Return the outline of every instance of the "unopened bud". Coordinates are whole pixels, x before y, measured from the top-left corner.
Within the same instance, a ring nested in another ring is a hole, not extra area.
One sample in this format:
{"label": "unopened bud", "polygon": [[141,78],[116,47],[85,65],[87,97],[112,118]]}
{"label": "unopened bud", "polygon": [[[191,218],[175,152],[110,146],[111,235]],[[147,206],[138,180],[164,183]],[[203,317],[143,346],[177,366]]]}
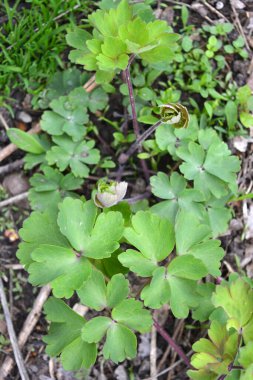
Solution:
{"label": "unopened bud", "polygon": [[97,207],[103,208],[106,207],[111,207],[117,204],[118,203],[125,197],[127,189],[128,183],[123,181],[123,182],[110,181],[109,183],[108,183],[103,180],[102,180],[98,182],[98,190],[95,196],[94,201]]}
{"label": "unopened bud", "polygon": [[187,108],[180,104],[176,103],[171,103],[169,104],[162,105],[160,106],[161,110],[161,117],[162,123],[165,123],[170,124],[174,126],[174,128],[185,128],[188,126],[189,120],[189,114]]}

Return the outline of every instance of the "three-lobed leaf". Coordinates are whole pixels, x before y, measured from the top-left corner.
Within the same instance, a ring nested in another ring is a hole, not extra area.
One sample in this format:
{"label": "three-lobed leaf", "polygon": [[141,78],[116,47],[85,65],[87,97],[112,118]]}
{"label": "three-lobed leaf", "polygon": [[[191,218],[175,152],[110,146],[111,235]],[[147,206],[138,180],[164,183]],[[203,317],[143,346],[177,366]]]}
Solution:
{"label": "three-lobed leaf", "polygon": [[59,247],[69,248],[70,245],[67,239],[61,233],[59,227],[57,223],[57,215],[55,210],[47,210],[43,212],[36,211],[31,213],[30,217],[26,219],[22,227],[19,232],[20,236],[23,240],[20,244],[17,252],[17,256],[22,264],[28,267],[33,261],[31,257],[32,252],[43,244],[54,245]]}
{"label": "three-lobed leaf", "polygon": [[86,342],[81,339],[81,331],[86,322],[84,318],[80,316],[71,309],[61,300],[50,297],[44,306],[44,310],[48,319],[51,323],[48,334],[43,339],[47,344],[46,352],[51,356],[57,356],[61,354],[61,358],[63,366],[66,370],[77,370],[83,367],[88,368],[95,363],[97,355],[97,349],[95,344]]}
{"label": "three-lobed leaf", "polygon": [[91,272],[91,265],[87,259],[83,257],[78,257],[72,249],[50,245],[43,244],[36,249],[35,249],[31,255],[32,258],[35,262],[30,265],[28,269],[29,275],[30,273],[29,280],[33,285],[42,285],[50,283],[53,289],[54,296],[61,298],[69,298],[73,295],[74,291],[80,287],[87,279]]}
{"label": "three-lobed leaf", "polygon": [[210,229],[207,225],[202,223],[194,214],[191,214],[186,211],[181,211],[178,215],[175,228],[176,232],[176,247],[178,255],[191,255],[198,259],[200,259],[206,267],[208,271],[208,273],[214,276],[220,276],[220,262],[224,255],[224,251],[220,246],[220,240],[210,240]]}
{"label": "three-lobed leaf", "polygon": [[[88,258],[97,259],[101,259],[110,257],[112,253],[118,249],[119,245],[119,241],[123,233],[124,225],[122,214],[118,212],[111,211],[107,213],[101,213],[97,216],[97,208],[92,201],[82,202],[81,200],[66,197],[60,206],[57,223],[55,213],[33,213],[26,223],[21,234],[26,242],[22,243],[18,254],[26,265],[29,265],[30,280],[33,284],[40,285],[50,283],[53,289],[53,292],[56,297],[64,297],[68,298],[72,296],[73,292],[81,287],[89,277],[91,273],[91,264]],[[111,303],[115,303],[118,296],[111,291]],[[55,219],[46,224],[51,215]],[[45,224],[40,224],[42,219]],[[122,290],[127,289],[123,285]]]}
{"label": "three-lobed leaf", "polygon": [[55,136],[53,141],[57,144],[54,146],[47,152],[46,157],[48,164],[53,166],[55,163],[61,172],[65,170],[70,167],[74,176],[84,178],[88,177],[90,169],[88,165],[93,165],[98,163],[100,159],[100,154],[97,149],[93,149],[95,144],[94,140],[86,141],[73,142],[71,138],[63,135],[64,136]]}
{"label": "three-lobed leaf", "polygon": [[73,173],[69,173],[65,176],[57,170],[47,166],[42,169],[44,174],[38,173],[34,174],[30,179],[30,183],[32,187],[29,191],[28,198],[33,208],[37,210],[44,210],[47,208],[52,208],[57,207],[60,202],[64,197],[68,196],[77,197],[77,195],[71,191],[79,188],[83,182],[82,179],[74,177]]}
{"label": "three-lobed leaf", "polygon": [[208,271],[202,262],[202,261],[190,255],[184,255],[175,258],[169,263],[168,268],[162,267],[157,268],[153,273],[151,283],[142,290],[141,297],[144,301],[145,306],[157,309],[163,306],[168,302],[174,315],[178,318],[183,318],[187,317],[190,308],[195,308],[198,306],[199,298],[197,291],[197,281],[207,275]]}
{"label": "three-lobed leaf", "polygon": [[230,283],[223,283],[216,287],[216,291],[213,295],[212,300],[215,307],[221,307],[225,312],[228,317],[227,324],[228,328],[233,328],[238,331],[242,330],[242,333],[245,341],[248,342],[253,339],[253,318],[252,314],[253,306],[253,291],[251,286],[240,277]]}
{"label": "three-lobed leaf", "polygon": [[120,255],[119,260],[123,265],[128,267],[133,271],[142,276],[150,276],[156,267],[157,263],[165,259],[171,252],[175,244],[173,227],[169,221],[149,212],[151,211],[139,211],[132,218],[132,227],[125,228],[124,235],[129,243],[139,250],[139,252],[131,249]]}
{"label": "three-lobed leaf", "polygon": [[129,283],[122,274],[118,274],[114,275],[106,286],[104,275],[100,271],[94,270],[89,278],[77,292],[83,304],[84,304],[96,310],[101,310],[106,307],[113,308],[126,298],[129,292]]}

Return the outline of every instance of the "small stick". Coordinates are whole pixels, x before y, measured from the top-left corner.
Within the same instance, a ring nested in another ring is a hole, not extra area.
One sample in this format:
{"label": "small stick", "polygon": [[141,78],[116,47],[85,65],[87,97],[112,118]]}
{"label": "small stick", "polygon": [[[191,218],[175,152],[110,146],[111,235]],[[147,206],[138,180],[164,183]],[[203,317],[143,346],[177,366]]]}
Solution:
{"label": "small stick", "polygon": [[20,264],[7,264],[3,266],[7,269],[16,270],[23,270],[24,268],[24,266]]}
{"label": "small stick", "polygon": [[201,0],[203,4],[219,17],[224,19],[225,21],[229,23],[230,22],[224,15],[211,5],[205,0]]}
{"label": "small stick", "polygon": [[5,200],[1,202],[0,203],[0,208],[1,208],[17,203],[22,200],[27,198],[28,194],[28,192],[24,192],[24,193],[19,194]]}
{"label": "small stick", "polygon": [[245,42],[246,47],[248,51],[250,51],[250,47],[248,43],[248,41],[245,34],[241,24],[236,10],[232,1],[233,0],[230,0],[230,3],[233,13],[234,14],[237,25],[238,32],[241,34]]}
{"label": "small stick", "polygon": [[81,5],[82,4],[76,4],[72,9],[72,7],[66,11],[62,13],[55,17],[54,18],[53,20],[56,21],[63,17],[64,16],[68,14],[74,10],[78,9]]}
{"label": "small stick", "polygon": [[[17,364],[21,379],[24,380],[29,380],[29,379],[20,350],[18,344],[14,328],[12,322],[5,293],[3,283],[1,277],[0,279],[0,294],[1,302],[6,322],[9,336],[10,340],[12,346],[15,359]],[[0,376],[2,377],[1,373]]]}
{"label": "small stick", "polygon": [[91,84],[86,88],[85,87],[86,92],[91,93],[89,92],[93,91],[93,89],[94,89],[99,85],[95,82],[94,82]]}
{"label": "small stick", "polygon": [[[20,349],[24,346],[34,328],[38,321],[41,313],[42,308],[50,293],[51,289],[49,285],[45,285],[47,286],[42,287],[35,301],[32,309],[28,315],[24,323],[21,331],[18,337],[18,342]],[[11,371],[14,365],[14,361],[11,357],[7,357],[4,362],[0,370],[0,380],[6,378]]]}
{"label": "small stick", "polygon": [[150,356],[150,377],[156,379],[157,377],[157,369],[156,365],[157,353],[157,345],[156,347],[157,341],[157,331],[154,325],[152,327],[151,333],[151,337]]}
{"label": "small stick", "polygon": [[9,127],[5,119],[1,113],[0,114],[0,120],[6,131],[8,131]]}
{"label": "small stick", "polygon": [[179,360],[172,365],[167,368],[166,369],[162,371],[157,374],[156,378],[150,377],[143,380],[155,380],[159,377],[167,373],[176,367],[181,363],[183,362],[183,359],[181,359]]}
{"label": "small stick", "polygon": [[[10,155],[19,148],[14,144],[12,143],[8,145],[0,151],[0,162],[2,161]],[[27,132],[30,134],[35,134],[39,133],[41,129],[39,123],[37,123]]]}
{"label": "small stick", "polygon": [[95,75],[93,75],[83,86],[84,89],[88,92],[92,91],[92,88],[90,91],[90,87],[94,85],[96,83],[95,80]]}
{"label": "small stick", "polygon": [[18,159],[20,160],[17,160],[8,164],[1,166],[0,167],[0,175],[4,175],[17,169],[23,166],[24,162],[23,159]]}

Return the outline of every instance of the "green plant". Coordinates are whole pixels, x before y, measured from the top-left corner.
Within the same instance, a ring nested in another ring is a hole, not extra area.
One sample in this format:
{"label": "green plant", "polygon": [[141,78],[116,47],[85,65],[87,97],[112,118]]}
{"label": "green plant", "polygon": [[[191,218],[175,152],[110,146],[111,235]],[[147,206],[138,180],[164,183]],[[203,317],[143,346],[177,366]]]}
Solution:
{"label": "green plant", "polygon": [[253,332],[253,319],[252,315],[253,301],[253,294],[252,283],[248,283],[247,279],[235,278],[231,278],[229,283],[223,282],[217,287],[212,299],[214,307],[219,308],[221,313],[218,318],[211,315],[211,325],[208,331],[209,339],[201,339],[192,346],[195,352],[190,363],[198,370],[191,370],[187,372],[192,380],[206,379],[210,380],[223,379],[230,379],[251,380],[253,372],[252,346]]}
{"label": "green plant", "polygon": [[[235,157],[213,129],[200,127],[195,115],[190,115],[184,106],[177,103],[180,93],[167,90],[160,92],[161,98],[147,115],[154,117],[155,124],[141,132],[134,95],[137,90],[142,101],[155,101],[152,90],[145,85],[143,92],[138,90],[147,81],[152,82],[168,57],[177,60],[178,38],[164,22],[148,20],[149,8],[139,18],[136,9],[123,0],[110,10],[110,1],[101,1],[102,9],[89,16],[93,26],[93,34],[79,28],[69,32],[67,40],[75,50],[69,54],[71,59],[96,72],[97,82],[103,83],[104,89],[112,89],[107,82],[123,69],[127,84],[121,87],[121,92],[128,92],[133,122],[133,131],[120,132],[116,121],[110,124],[116,140],[117,181],[100,180],[88,200],[80,193],[71,194],[82,185],[82,179],[89,176],[89,165],[97,165],[97,172],[101,174],[100,154],[91,138],[99,129],[99,115],[92,115],[95,126],[87,120],[89,115],[106,106],[106,102],[94,108],[95,96],[86,94],[77,79],[77,88],[62,86],[56,94],[51,87],[47,94],[51,110],[43,113],[42,126],[46,137],[35,137],[14,129],[9,131],[10,139],[29,154],[26,158],[26,167],[33,167],[37,164],[43,173],[32,176],[29,197],[35,209],[19,231],[22,239],[17,255],[29,274],[29,281],[34,285],[51,284],[53,295],[45,305],[46,316],[51,323],[48,335],[44,338],[48,354],[60,357],[66,370],[76,370],[94,365],[101,340],[103,356],[117,363],[135,357],[137,344],[136,334],[150,331],[152,324],[190,368],[189,358],[152,316],[152,310],[169,304],[174,318],[187,318],[190,312],[193,319],[200,322],[212,321],[209,332],[210,340],[202,340],[193,346],[197,353],[192,359],[192,367],[188,373],[192,379],[207,380],[221,380],[236,372],[241,380],[247,378],[252,370],[252,361],[249,357],[252,350],[252,282],[245,277],[231,277],[229,281],[221,281],[221,261],[225,253],[216,237],[226,229],[232,213],[227,207],[227,201],[237,194],[236,175],[240,167],[239,159]],[[163,164],[169,173],[160,172],[151,178],[152,194],[164,200],[158,203],[153,196],[149,205],[140,203],[132,207],[126,202],[121,202],[127,190],[127,184],[121,181],[126,165],[134,169],[139,162],[132,157],[136,151],[147,180],[149,175],[147,162],[157,168],[165,156],[170,162]],[[70,299],[74,295],[94,313],[89,321],[75,313],[62,298]],[[137,89],[133,88],[130,75],[130,67],[135,56],[141,59],[137,65],[144,65],[143,75],[135,81]],[[144,277],[136,295],[131,285],[131,271],[137,279]],[[143,145],[150,154],[140,152]],[[239,366],[235,359],[240,350]],[[202,53],[204,63],[208,62],[207,56]],[[148,65],[154,66],[149,76]],[[175,172],[175,166],[179,167],[181,174]],[[183,20],[187,24],[187,16],[184,12]],[[112,41],[114,49],[107,49]],[[155,139],[149,138],[155,130]]]}
{"label": "green plant", "polygon": [[[178,23],[183,22],[184,27],[180,31],[183,37],[182,43],[177,46],[175,58],[171,64],[161,70],[159,66],[152,68],[148,64],[143,68],[136,62],[132,72],[132,78],[135,88],[136,106],[139,122],[154,124],[159,113],[157,106],[161,104],[180,102],[182,93],[188,92],[189,98],[184,100],[184,104],[198,119],[201,128],[213,127],[220,133],[232,135],[238,133],[243,134],[243,127],[252,124],[250,116],[251,109],[247,109],[247,115],[248,123],[239,117],[241,107],[237,99],[237,91],[244,91],[244,87],[240,90],[233,78],[229,66],[229,62],[238,58],[239,51],[235,50],[228,55],[225,48],[230,41],[230,34],[234,28],[233,24],[227,23],[210,26],[205,25],[196,30],[195,26],[187,25],[188,17],[182,15],[182,19],[176,20],[175,24],[178,28]],[[122,94],[126,96],[123,104],[129,105],[126,84],[120,86]],[[242,47],[242,56],[246,57],[247,51]],[[154,80],[157,85],[153,86]]]}

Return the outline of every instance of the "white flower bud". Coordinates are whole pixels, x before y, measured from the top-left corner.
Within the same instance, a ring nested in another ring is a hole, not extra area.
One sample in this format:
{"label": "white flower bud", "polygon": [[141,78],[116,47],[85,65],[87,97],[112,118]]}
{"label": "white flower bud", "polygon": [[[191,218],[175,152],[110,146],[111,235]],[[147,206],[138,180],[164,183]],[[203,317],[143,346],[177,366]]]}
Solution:
{"label": "white flower bud", "polygon": [[109,184],[104,181],[99,181],[98,186],[98,190],[95,196],[94,203],[95,201],[96,206],[102,208],[107,207],[111,207],[117,204],[118,203],[125,197],[127,189],[128,183],[123,181],[124,182],[119,182],[111,181]]}

